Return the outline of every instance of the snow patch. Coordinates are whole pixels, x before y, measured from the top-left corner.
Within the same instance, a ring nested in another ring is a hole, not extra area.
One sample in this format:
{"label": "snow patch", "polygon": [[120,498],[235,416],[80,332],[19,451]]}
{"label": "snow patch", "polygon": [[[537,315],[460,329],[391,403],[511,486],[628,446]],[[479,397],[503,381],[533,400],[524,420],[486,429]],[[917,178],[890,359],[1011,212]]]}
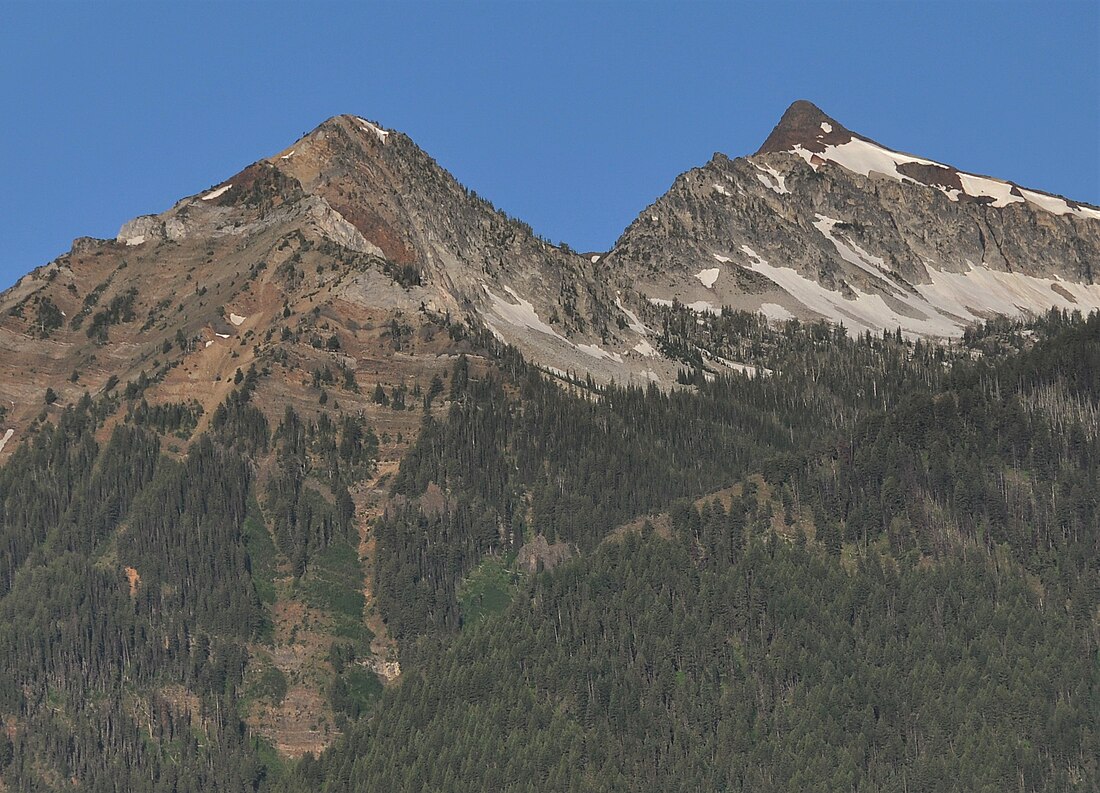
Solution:
{"label": "snow patch", "polygon": [[390,132],[379,127],[360,117],[356,117],[359,122],[361,122],[363,131],[372,133],[377,136],[381,143],[385,144],[387,142],[387,138]]}
{"label": "snow patch", "polygon": [[759,308],[759,313],[763,314],[768,319],[774,321],[784,321],[792,319],[793,315],[784,307],[775,303],[763,303]]}
{"label": "snow patch", "polygon": [[216,199],[232,188],[233,184],[227,184],[212,191],[206,195],[202,196],[201,200],[208,201]]}
{"label": "snow patch", "polygon": [[[1069,310],[1078,309],[1085,313],[1100,306],[1100,285],[1075,283],[1055,278],[1045,278],[992,270],[983,266],[973,266],[970,271],[963,273],[952,273],[929,269],[931,283],[914,285],[921,297],[943,310],[966,319],[977,318],[990,313],[1017,315],[1023,312],[1040,313],[1052,307]],[[974,305],[976,295],[980,295],[980,312]]]}
{"label": "snow patch", "polygon": [[1020,192],[1026,200],[1055,215],[1073,214],[1082,217],[1100,219],[1100,210],[1084,206],[1072,206],[1064,199],[1030,190],[1019,188]]}
{"label": "snow patch", "polygon": [[722,195],[727,197],[731,197],[731,195],[727,189],[722,185],[715,182],[712,186],[714,191]]}
{"label": "snow patch", "polygon": [[725,366],[733,370],[746,375],[751,378],[755,377],[759,375],[766,376],[773,374],[772,370],[763,367],[737,362],[730,361],[720,358],[719,361]]}
{"label": "snow patch", "polygon": [[592,255],[590,259],[592,263],[597,263],[601,257],[599,256],[601,255],[595,254],[597,255]]}
{"label": "snow patch", "polygon": [[883,259],[871,255],[849,240],[843,240],[834,234],[834,227],[841,221],[819,214],[815,214],[816,219],[812,225],[827,238],[831,241],[842,258],[860,269],[877,278],[881,278],[882,274],[888,270]]}
{"label": "snow patch", "polygon": [[[706,313],[720,315],[722,310],[718,308],[706,301],[696,301],[692,303],[681,304],[686,308],[698,313]],[[672,300],[649,297],[648,301],[652,304],[671,308],[674,304]]]}
{"label": "snow patch", "polygon": [[702,284],[706,288],[712,288],[720,273],[720,268],[715,267],[702,270],[694,275]]}
{"label": "snow patch", "polygon": [[236,326],[239,326],[248,318],[234,313],[230,313],[229,318],[232,324]]}
{"label": "snow patch", "polygon": [[296,150],[291,150],[289,153],[280,157],[281,160],[287,160],[289,159],[295,154]]}
{"label": "snow patch", "polygon": [[706,301],[696,301],[685,305],[685,307],[697,313],[707,313],[717,315],[721,315],[721,309],[714,306]]}
{"label": "snow patch", "polygon": [[[874,172],[902,182],[922,183],[897,171],[899,166],[912,163],[943,168],[949,167],[937,162],[895,152],[857,138],[853,138],[846,143],[827,146],[822,153],[811,152],[798,144],[790,150],[816,169],[812,160],[815,156],[839,165],[849,171],[868,177]],[[963,192],[972,197],[992,197],[992,206],[999,208],[1026,201],[1055,215],[1071,214],[1100,220],[1100,211],[1081,206],[1072,207],[1063,199],[1020,188],[1001,180],[957,171],[964,191],[939,185],[930,185],[954,201],[958,201]],[[822,122],[823,129],[828,123]],[[759,176],[764,183],[769,183]]]}
{"label": "snow patch", "polygon": [[[1087,311],[1100,307],[1100,285],[1089,285],[994,270],[966,261],[970,271],[959,273],[946,272],[927,266],[928,283],[914,283],[914,292],[901,290],[884,276],[881,260],[834,235],[832,219],[820,216],[815,226],[833,241],[842,256],[874,277],[881,291],[867,292],[851,284],[847,285],[856,296],[850,299],[787,267],[774,267],[745,245],[741,247],[751,259],[749,268],[767,277],[809,310],[834,322],[843,323],[850,333],[879,332],[899,327],[906,336],[949,338],[959,337],[967,324],[994,314],[1017,316],[1024,313],[1040,313],[1052,307]],[[765,304],[759,310],[770,318],[788,318],[789,312],[775,304]]]}
{"label": "snow patch", "polygon": [[619,363],[623,362],[620,354],[616,353],[610,353],[595,344],[577,344],[577,349],[594,358],[599,359],[611,360]]}
{"label": "snow patch", "polygon": [[746,244],[742,244],[740,248],[750,259],[752,263],[758,263],[766,265],[767,261],[762,258],[756,251]]}
{"label": "snow patch", "polygon": [[775,169],[765,164],[759,164],[754,162],[753,165],[761,172],[756,174],[757,179],[768,188],[777,194],[789,194],[790,190],[786,188],[785,181],[785,177]]}
{"label": "snow patch", "polygon": [[1071,208],[1065,200],[1052,196],[1041,194],[1025,189],[1020,190],[1026,200],[1055,215],[1065,215],[1073,212],[1073,208]]}
{"label": "snow patch", "polygon": [[833,128],[828,122],[821,122],[820,127],[823,132],[827,134],[832,132]]}
{"label": "snow patch", "polygon": [[207,340],[205,343],[205,347],[209,347],[214,344],[213,340]]}
{"label": "snow patch", "polygon": [[616,307],[625,314],[628,320],[628,326],[636,332],[644,336],[648,335],[648,329],[632,311],[627,308],[622,304],[621,299],[617,297],[615,303]]}
{"label": "snow patch", "polygon": [[723,366],[735,371],[754,377],[759,374],[764,375],[772,375],[772,370],[754,365],[732,361],[723,357],[714,355],[699,347],[700,352],[709,360],[715,361]]}
{"label": "snow patch", "polygon": [[728,263],[732,260],[728,257],[717,254],[713,254],[713,256],[718,262],[723,263]]}
{"label": "snow patch", "polygon": [[230,337],[229,334],[215,333],[216,336],[223,339],[226,339]]}
{"label": "snow patch", "polygon": [[976,197],[993,197],[992,207],[1004,207],[1011,203],[1022,202],[1026,200],[1021,196],[1012,194],[1013,186],[1006,182],[959,172],[959,176],[966,194]]}
{"label": "snow patch", "polygon": [[[944,167],[939,163],[929,160],[900,154],[857,138],[853,138],[844,144],[826,146],[825,151],[817,155],[823,159],[836,163],[850,171],[867,177],[873,172],[880,173],[899,181],[916,181],[898,172],[898,166],[913,163],[923,165]],[[809,163],[814,153],[796,145],[795,152]]]}
{"label": "snow patch", "polygon": [[8,442],[13,436],[15,431],[13,428],[7,429],[2,437],[0,437],[0,451],[2,451]]}
{"label": "snow patch", "polygon": [[511,303],[493,293],[484,283],[483,287],[493,304],[493,310],[504,321],[515,326],[528,328],[562,340],[570,343],[548,324],[541,320],[530,302],[523,299],[509,286],[502,287],[517,303]]}

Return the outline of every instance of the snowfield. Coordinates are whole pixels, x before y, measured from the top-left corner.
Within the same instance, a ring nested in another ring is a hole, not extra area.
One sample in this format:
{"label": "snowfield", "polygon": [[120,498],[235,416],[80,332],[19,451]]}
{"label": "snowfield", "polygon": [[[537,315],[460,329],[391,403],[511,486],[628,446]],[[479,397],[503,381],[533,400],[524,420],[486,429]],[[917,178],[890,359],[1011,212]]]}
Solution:
{"label": "snowfield", "polygon": [[[913,284],[916,294],[902,289],[886,277],[888,270],[883,261],[835,233],[835,219],[819,215],[814,226],[833,243],[842,258],[874,278],[875,291],[866,291],[851,283],[847,284],[856,297],[849,298],[790,268],[773,266],[745,244],[742,249],[749,261],[748,268],[767,277],[808,309],[834,322],[842,322],[851,334],[900,327],[904,335],[943,338],[958,338],[967,324],[997,314],[1041,313],[1050,307],[1086,311],[1100,307],[1100,284],[1090,285],[999,271],[966,260],[967,272],[952,273],[925,265],[929,282]],[[761,306],[760,311],[770,319],[790,319],[790,312],[773,302]],[[976,295],[980,295],[981,310],[974,308]]]}
{"label": "snowfield", "polygon": [[705,288],[712,288],[720,273],[720,268],[715,267],[715,268],[704,269],[694,275],[702,284]]}
{"label": "snowfield", "polygon": [[356,117],[359,122],[364,126],[360,127],[363,131],[371,133],[377,136],[381,143],[385,144],[390,133],[389,131],[383,129],[360,117]]}
{"label": "snowfield", "polygon": [[785,177],[776,170],[768,165],[754,162],[753,165],[761,172],[756,175],[758,180],[768,188],[779,195],[790,194],[790,190],[786,188]]}
{"label": "snowfield", "polygon": [[[913,164],[942,168],[949,171],[955,170],[941,163],[892,151],[853,136],[848,142],[837,145],[827,145],[822,153],[813,152],[797,144],[790,150],[816,169],[812,160],[815,156],[841,166],[847,170],[867,177],[874,172],[899,181],[914,183],[920,182],[900,172],[898,166]],[[1100,210],[1082,206],[1071,206],[1064,199],[1021,188],[1001,180],[957,171],[965,194],[977,198],[987,197],[993,199],[991,206],[1002,208],[1013,203],[1028,202],[1039,208],[1057,215],[1071,214],[1092,219],[1100,219]],[[957,189],[934,185],[933,187],[955,202],[960,194]]]}
{"label": "snowfield", "polygon": [[216,199],[232,188],[233,184],[227,184],[212,191],[206,195],[202,196],[201,200],[208,201]]}
{"label": "snowfield", "polygon": [[549,325],[541,320],[531,303],[523,299],[510,287],[504,285],[504,289],[517,303],[511,303],[493,293],[486,284],[482,284],[484,290],[492,302],[492,308],[499,318],[514,326],[525,327],[556,338],[572,346],[568,341]]}

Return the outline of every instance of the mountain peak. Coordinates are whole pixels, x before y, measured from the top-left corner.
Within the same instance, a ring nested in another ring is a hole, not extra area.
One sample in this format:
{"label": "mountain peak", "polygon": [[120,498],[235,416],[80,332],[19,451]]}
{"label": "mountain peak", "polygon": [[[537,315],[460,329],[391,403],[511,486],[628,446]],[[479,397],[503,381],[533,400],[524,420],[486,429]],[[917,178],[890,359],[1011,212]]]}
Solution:
{"label": "mountain peak", "polygon": [[811,102],[807,100],[797,100],[790,105],[756,154],[790,150],[795,146],[821,142],[832,143],[842,143],[850,139],[853,134]]}
{"label": "mountain peak", "polygon": [[380,124],[368,120],[364,117],[352,114],[338,114],[327,119],[320,124],[307,137],[335,129],[341,129],[365,133],[376,138],[380,142],[384,144],[393,130],[387,129]]}

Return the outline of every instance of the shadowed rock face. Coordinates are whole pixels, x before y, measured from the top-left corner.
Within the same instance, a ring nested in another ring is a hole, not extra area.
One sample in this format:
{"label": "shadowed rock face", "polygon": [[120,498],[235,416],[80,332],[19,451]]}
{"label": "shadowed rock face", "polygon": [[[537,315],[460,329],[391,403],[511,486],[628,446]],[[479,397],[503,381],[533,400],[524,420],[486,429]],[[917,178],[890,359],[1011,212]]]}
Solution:
{"label": "shadowed rock face", "polygon": [[[811,146],[819,146],[825,143],[844,143],[852,138],[853,134],[839,123],[827,115],[814,104],[806,100],[796,100],[785,112],[776,126],[756,153],[758,155],[776,152],[791,151],[796,145]],[[823,124],[830,128],[823,139]]]}

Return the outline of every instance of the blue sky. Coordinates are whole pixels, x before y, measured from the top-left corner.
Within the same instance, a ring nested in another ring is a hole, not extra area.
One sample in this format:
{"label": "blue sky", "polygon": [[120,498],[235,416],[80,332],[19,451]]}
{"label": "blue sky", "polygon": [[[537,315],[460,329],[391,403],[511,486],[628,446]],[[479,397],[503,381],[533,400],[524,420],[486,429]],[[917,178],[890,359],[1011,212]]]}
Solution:
{"label": "blue sky", "polygon": [[706,162],[715,150],[734,156],[755,152],[791,100],[808,98],[848,127],[895,148],[1092,203],[1100,202],[1100,2],[1079,2],[741,2],[261,3],[65,3],[9,0],[0,7],[0,160],[6,184],[0,195],[0,288],[67,250],[76,235],[112,237],[125,219],[157,211],[284,147],[331,115],[354,112],[405,132],[466,184],[550,239],[584,250],[604,250],[648,203],[665,191],[678,173]]}

